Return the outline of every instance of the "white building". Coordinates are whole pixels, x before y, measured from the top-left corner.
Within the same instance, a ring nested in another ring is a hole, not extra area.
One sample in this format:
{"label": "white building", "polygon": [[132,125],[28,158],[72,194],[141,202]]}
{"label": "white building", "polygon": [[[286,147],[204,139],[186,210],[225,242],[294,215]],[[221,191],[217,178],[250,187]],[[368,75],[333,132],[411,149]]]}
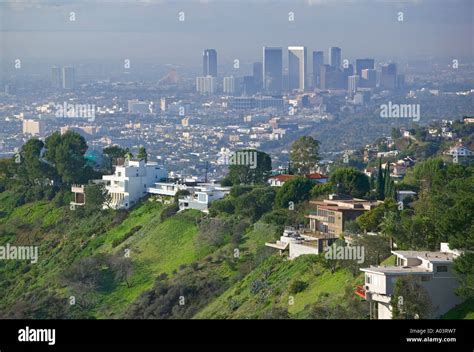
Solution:
{"label": "white building", "polygon": [[201,184],[192,188],[190,195],[179,198],[179,207],[180,211],[187,209],[194,209],[202,211],[208,214],[208,209],[211,202],[218,199],[222,198],[230,192],[230,187],[225,187],[219,186],[212,184]]}
{"label": "white building", "polygon": [[152,186],[147,189],[148,193],[161,196],[167,196],[174,197],[179,190],[190,190],[190,187],[189,187],[184,184],[175,183],[163,182],[157,182]]}
{"label": "white building", "polygon": [[128,113],[135,114],[147,114],[151,113],[150,105],[148,102],[140,101],[136,99],[134,100],[129,100],[128,103]]}
{"label": "white building", "polygon": [[288,70],[289,78],[289,90],[295,90],[304,91],[307,87],[306,76],[307,78],[307,51],[306,47],[302,46],[288,46],[289,62],[289,66]]}
{"label": "white building", "polygon": [[36,136],[43,136],[45,132],[45,123],[43,120],[23,119],[23,133],[26,134],[30,134]]}
{"label": "white building", "polygon": [[106,181],[106,188],[111,196],[111,202],[110,207],[117,209],[127,209],[136,204],[147,192],[150,187],[161,180],[167,178],[168,174],[166,169],[156,163],[147,163],[143,160],[126,160],[124,165],[115,167],[115,171],[113,175],[104,175],[101,180]]}
{"label": "white building", "polygon": [[196,77],[196,91],[200,93],[212,94],[215,93],[217,87],[216,86],[216,78],[212,76],[208,75],[209,76],[201,77]]}
{"label": "white building", "polygon": [[355,93],[359,87],[360,83],[359,84],[360,78],[360,76],[356,75],[352,75],[348,77],[348,91],[352,93]]}
{"label": "white building", "polygon": [[226,94],[234,94],[235,92],[235,78],[232,76],[228,77],[224,77],[223,80],[223,92]]}
{"label": "white building", "polygon": [[365,284],[357,288],[356,293],[367,300],[371,305],[372,317],[378,319],[392,319],[392,314],[391,299],[394,292],[395,284],[398,278],[409,276],[413,277],[425,288],[429,295],[434,309],[434,315],[437,317],[445,313],[456,305],[463,301],[455,295],[455,290],[458,286],[458,281],[452,268],[453,260],[462,253],[458,251],[450,250],[447,243],[442,243],[440,252],[412,251],[391,251],[396,257],[396,266],[373,266],[372,267],[359,269],[365,273]]}
{"label": "white building", "polygon": [[455,155],[462,157],[472,156],[473,154],[473,152],[461,144],[459,144],[449,149],[445,154],[448,155],[453,156],[457,156]]}

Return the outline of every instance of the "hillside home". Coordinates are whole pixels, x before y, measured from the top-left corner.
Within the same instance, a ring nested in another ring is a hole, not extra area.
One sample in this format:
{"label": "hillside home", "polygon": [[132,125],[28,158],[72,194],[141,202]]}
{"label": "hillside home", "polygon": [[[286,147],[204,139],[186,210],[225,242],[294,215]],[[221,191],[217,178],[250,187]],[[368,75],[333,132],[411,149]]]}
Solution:
{"label": "hillside home", "polygon": [[308,235],[291,227],[286,227],[283,234],[277,242],[273,243],[266,242],[265,246],[279,250],[280,255],[283,255],[286,251],[288,254],[288,259],[294,259],[305,254],[318,254],[324,252],[326,248],[334,243],[338,238],[332,238],[316,237],[314,234]]}
{"label": "hillside home", "polygon": [[128,160],[122,165],[116,166],[114,174],[110,175],[104,175],[102,178],[111,197],[110,207],[116,209],[127,209],[131,207],[147,194],[149,187],[161,180],[167,178],[168,174],[167,170],[156,163],[151,162],[147,163],[143,160]]}
{"label": "hillside home", "polygon": [[433,306],[433,314],[435,318],[445,313],[456,305],[463,301],[455,295],[455,290],[458,286],[458,281],[452,269],[453,260],[461,254],[461,252],[449,249],[447,243],[442,243],[440,252],[414,251],[391,251],[396,257],[396,266],[374,266],[360,269],[365,275],[365,285],[358,286],[355,293],[368,301],[371,306],[371,318],[378,319],[392,319],[392,314],[391,299],[394,292],[395,284],[398,278],[406,276],[411,276],[426,289]]}
{"label": "hillside home", "polygon": [[473,154],[473,152],[461,144],[458,144],[448,150],[445,154],[450,156],[454,156],[456,155],[460,157],[465,157],[472,156]]}
{"label": "hillside home", "polygon": [[372,209],[377,205],[381,203],[380,201],[370,201],[354,198],[346,198],[335,195],[330,195],[329,198],[322,201],[310,201],[311,204],[316,206],[316,211],[311,212],[306,216],[309,220],[310,224],[310,231],[322,234],[326,237],[336,237],[345,231],[345,226],[348,221],[352,221],[367,211]]}
{"label": "hillside home", "polygon": [[212,184],[200,184],[192,189],[190,195],[179,198],[179,211],[182,211],[186,209],[194,209],[199,210],[203,212],[208,213],[210,203],[215,200],[223,198],[226,195],[230,193],[230,187],[225,187],[219,186]]}

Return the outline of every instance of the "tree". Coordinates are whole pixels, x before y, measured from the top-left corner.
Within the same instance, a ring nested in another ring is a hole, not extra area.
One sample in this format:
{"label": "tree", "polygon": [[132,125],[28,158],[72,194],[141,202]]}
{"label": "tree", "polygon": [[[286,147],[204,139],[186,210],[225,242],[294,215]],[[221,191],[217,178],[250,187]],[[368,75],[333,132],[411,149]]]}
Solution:
{"label": "tree", "polygon": [[426,289],[419,283],[418,279],[412,276],[406,276],[397,278],[391,300],[392,314],[392,319],[426,319],[430,318],[433,312],[433,308],[430,297]]}
{"label": "tree", "polygon": [[275,200],[275,206],[282,208],[287,208],[292,201],[293,205],[309,199],[311,190],[314,184],[308,179],[300,176],[289,180],[284,183],[283,186],[278,189],[277,194]]}
{"label": "tree", "polygon": [[111,170],[114,162],[115,160],[115,163],[118,158],[125,158],[129,150],[128,148],[124,149],[116,145],[112,145],[114,146],[107,147],[103,149],[102,153],[104,157],[104,159],[108,160],[108,169]]}
{"label": "tree", "polygon": [[[250,149],[246,149],[235,152],[235,156],[241,155],[256,156],[256,163],[252,166],[248,161],[244,164],[238,163],[232,163],[229,167],[229,172],[226,178],[234,185],[245,184],[264,184],[270,175],[271,169],[271,158],[267,153]],[[241,154],[243,153],[250,153],[248,154]],[[255,154],[249,154],[251,153],[257,153]]]}
{"label": "tree", "polygon": [[41,154],[45,144],[40,140],[35,138],[31,138],[22,147],[20,153],[20,164],[17,170],[20,180],[25,184],[30,186],[41,183],[49,178],[53,178],[55,170],[49,165],[41,159]]}
{"label": "tree", "polygon": [[147,155],[146,148],[144,146],[140,146],[138,154],[137,153],[137,158],[140,159],[144,159],[146,164],[147,160]]}
{"label": "tree", "polygon": [[330,182],[334,185],[338,185],[338,192],[355,197],[363,197],[370,189],[370,185],[369,178],[363,173],[354,168],[339,168],[334,171],[330,178]]}
{"label": "tree", "polygon": [[57,131],[45,139],[45,145],[46,149],[45,158],[50,164],[54,166],[61,181],[66,184],[79,183],[84,183],[90,178],[92,169],[86,165],[84,157],[88,147],[86,141],[79,133],[68,131],[62,135]]}
{"label": "tree", "polygon": [[111,197],[106,188],[104,184],[88,184],[85,188],[85,203],[84,207],[87,214],[91,214],[95,212],[99,212],[103,209],[103,205],[108,207],[111,202]]}
{"label": "tree", "polygon": [[316,166],[318,161],[320,160],[319,155],[319,150],[320,142],[316,140],[310,136],[302,136],[293,143],[291,149],[290,155],[292,170],[297,172],[298,174],[302,175],[310,173],[312,169]]}

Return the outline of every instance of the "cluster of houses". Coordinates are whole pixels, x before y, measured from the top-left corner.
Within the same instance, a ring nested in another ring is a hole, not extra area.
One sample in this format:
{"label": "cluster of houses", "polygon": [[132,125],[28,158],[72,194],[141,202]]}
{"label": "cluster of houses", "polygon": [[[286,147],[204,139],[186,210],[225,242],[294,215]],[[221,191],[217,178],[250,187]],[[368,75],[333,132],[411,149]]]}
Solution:
{"label": "cluster of houses", "polygon": [[[439,252],[409,251],[391,251],[396,257],[396,266],[374,266],[360,269],[365,275],[365,284],[357,287],[355,293],[369,302],[371,318],[378,319],[392,319],[391,299],[397,279],[409,275],[419,282],[427,291],[433,304],[435,317],[441,315],[461,302],[455,293],[458,282],[452,270],[452,262],[462,252],[451,250],[446,244],[442,244]],[[155,195],[164,202],[168,201],[180,191],[188,191],[178,199],[180,211],[187,209],[196,209],[207,213],[211,202],[224,197],[230,192],[230,187],[224,187],[214,183],[200,182],[195,179],[182,179],[175,182],[169,182],[169,175],[166,169],[158,164],[141,160],[126,160],[121,164],[116,166],[113,175],[104,175],[101,180],[95,180],[104,184],[111,197],[110,203],[103,206],[118,209],[127,209],[138,203],[140,199],[147,195]],[[327,199],[309,202],[315,209],[305,216],[309,219],[309,227],[302,228],[287,227],[278,241],[264,244],[268,247],[276,249],[290,260],[306,254],[320,254],[328,251],[341,234],[345,234],[348,223],[380,204],[381,201],[366,200],[331,194]],[[411,158],[405,158],[390,164],[391,176],[404,175],[407,168],[416,161]],[[74,185],[71,190],[76,195],[70,205],[79,206],[86,203],[84,185]],[[281,174],[271,177],[268,181],[270,186],[279,187],[296,175]],[[327,183],[328,177],[319,173],[303,175],[315,183]],[[414,196],[413,192],[408,191],[398,197]],[[350,235],[346,242],[351,246]]]}
{"label": "cluster of houses", "polygon": [[[182,179],[175,182],[166,182],[168,179],[168,173],[166,169],[153,162],[146,162],[142,159],[140,160],[126,160],[120,165],[116,165],[113,175],[104,175],[101,180],[96,180],[95,183],[103,183],[109,194],[111,199],[108,204],[103,204],[104,208],[108,207],[114,209],[129,209],[139,202],[141,198],[147,195],[153,195],[158,196],[161,200],[166,201],[165,199],[176,195],[178,191],[186,191],[189,193],[181,197],[178,200],[180,210],[191,209],[196,209],[207,213],[210,203],[215,200],[222,198],[230,192],[230,187],[223,187],[217,184],[204,182],[199,182],[194,179]],[[86,203],[84,186],[77,185],[73,185],[71,190],[75,195],[75,200],[70,204],[77,207]]]}

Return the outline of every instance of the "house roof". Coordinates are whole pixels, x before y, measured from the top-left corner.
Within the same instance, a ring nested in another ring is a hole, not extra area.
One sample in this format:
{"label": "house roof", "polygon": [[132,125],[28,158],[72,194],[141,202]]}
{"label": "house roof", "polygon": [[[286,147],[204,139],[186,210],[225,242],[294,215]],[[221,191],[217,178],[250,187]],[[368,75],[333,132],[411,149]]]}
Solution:
{"label": "house roof", "polygon": [[279,174],[281,175],[277,175],[269,178],[272,180],[283,181],[283,182],[291,179],[295,177],[294,175],[284,174]]}
{"label": "house roof", "polygon": [[305,177],[309,179],[326,179],[329,177],[319,173],[309,173],[311,174],[306,174]]}

